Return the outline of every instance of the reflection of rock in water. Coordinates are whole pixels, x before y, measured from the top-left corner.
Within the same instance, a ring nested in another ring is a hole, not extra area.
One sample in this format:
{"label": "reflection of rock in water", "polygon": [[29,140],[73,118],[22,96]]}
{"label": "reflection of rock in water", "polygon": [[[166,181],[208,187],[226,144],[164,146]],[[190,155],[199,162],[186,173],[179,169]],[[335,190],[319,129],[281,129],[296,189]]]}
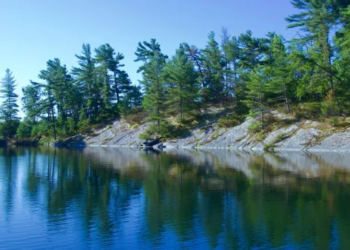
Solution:
{"label": "reflection of rock in water", "polygon": [[102,148],[96,148],[92,147],[84,149],[83,153],[85,157],[87,157],[93,161],[100,163],[105,166],[109,166],[115,169],[121,169],[131,167],[133,166],[146,169],[150,167],[147,162],[142,156],[145,155],[150,154],[149,152],[138,149],[120,148],[108,148],[110,147]]}
{"label": "reflection of rock in water", "polygon": [[272,166],[281,170],[285,170],[306,177],[327,177],[337,172],[345,172],[350,173],[350,164],[346,164],[350,162],[350,155],[346,154],[336,153],[315,153],[287,152],[279,152],[275,154],[265,154],[264,157],[268,163],[272,165]]}
{"label": "reflection of rock in water", "polygon": [[[180,154],[188,156],[195,165],[199,165],[203,164],[208,165],[214,168],[233,168],[245,174],[248,178],[252,178],[259,174],[259,169],[273,168],[281,171],[281,174],[288,172],[296,174],[302,177],[313,178],[321,177],[326,179],[337,174],[350,174],[350,154],[332,153],[318,153],[288,152],[267,153],[250,151],[248,152],[238,151],[216,150],[206,151],[188,150],[184,149],[182,150],[172,150],[166,151],[170,154]],[[288,177],[280,177],[274,181],[277,183],[283,183]]]}
{"label": "reflection of rock in water", "polygon": [[194,165],[205,165],[209,166],[214,169],[219,168],[233,168],[244,173],[248,177],[252,177],[252,173],[248,167],[251,158],[262,154],[262,152],[257,152],[251,151],[247,152],[239,151],[215,150],[198,150],[182,149],[177,150],[167,150],[166,152],[170,154],[175,154],[184,155],[188,157],[192,161]]}
{"label": "reflection of rock in water", "polygon": [[[208,176],[213,179],[219,169],[230,169],[238,171],[244,174],[247,178],[254,179],[260,179],[264,174],[264,181],[274,184],[281,184],[293,181],[287,176],[292,173],[301,177],[312,178],[319,178],[328,179],[335,176],[342,177],[346,176],[350,174],[350,155],[337,153],[319,153],[283,152],[269,153],[249,151],[250,152],[219,150],[213,150],[175,149],[169,149],[164,152],[159,152],[146,151],[138,149],[120,148],[86,148],[83,153],[87,157],[92,160],[105,166],[109,166],[120,171],[131,171],[132,167],[147,171],[159,164],[171,164],[170,162],[185,164],[187,167],[200,169]],[[170,175],[174,175],[179,171],[174,168],[167,173]],[[212,180],[212,183],[219,183],[218,180]],[[161,161],[160,155],[164,161],[166,157],[167,162]]]}

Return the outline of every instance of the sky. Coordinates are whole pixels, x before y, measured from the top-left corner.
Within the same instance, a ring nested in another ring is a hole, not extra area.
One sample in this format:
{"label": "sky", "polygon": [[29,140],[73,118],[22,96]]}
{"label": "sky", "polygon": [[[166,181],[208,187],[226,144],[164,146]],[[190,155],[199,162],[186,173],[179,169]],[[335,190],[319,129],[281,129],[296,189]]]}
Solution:
{"label": "sky", "polygon": [[[135,85],[142,76],[136,72],[140,64],[135,62],[135,52],[139,41],[147,41],[154,37],[160,43],[162,52],[172,57],[182,41],[200,48],[204,48],[207,41],[207,36],[210,31],[214,31],[219,42],[221,28],[226,27],[232,36],[237,36],[250,29],[255,37],[263,37],[270,31],[274,31],[288,39],[294,38],[295,30],[288,30],[284,18],[296,12],[289,0],[143,0],[9,0],[0,0],[0,78],[4,77],[7,67],[11,70],[17,81],[17,94],[22,96],[22,87],[28,85],[30,80],[38,81],[37,76],[41,70],[46,69],[46,62],[51,59],[58,58],[70,69],[78,64],[75,54],[80,54],[82,43],[89,43],[93,49],[108,42],[116,51],[124,54],[124,68]],[[19,116],[24,116],[22,111]]]}

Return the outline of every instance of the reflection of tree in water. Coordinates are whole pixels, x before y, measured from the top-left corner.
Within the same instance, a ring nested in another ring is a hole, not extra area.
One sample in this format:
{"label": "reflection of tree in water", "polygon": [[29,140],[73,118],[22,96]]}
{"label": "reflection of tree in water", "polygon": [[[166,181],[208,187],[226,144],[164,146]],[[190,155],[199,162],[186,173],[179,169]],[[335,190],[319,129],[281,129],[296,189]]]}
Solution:
{"label": "reflection of tree in water", "polygon": [[[214,248],[222,245],[227,248],[277,247],[286,245],[295,246],[301,242],[312,248],[328,248],[332,242],[345,248],[350,247],[350,240],[348,236],[350,221],[350,195],[349,174],[346,169],[334,167],[330,170],[327,162],[317,156],[295,156],[291,158],[283,154],[235,153],[220,152],[178,151],[157,154],[133,149],[98,149],[72,150],[48,148],[35,148],[9,151],[1,148],[0,155],[1,164],[7,167],[0,168],[4,191],[4,203],[8,214],[11,209],[11,205],[16,198],[13,184],[19,178],[14,167],[19,154],[26,161],[24,189],[31,207],[44,207],[47,213],[49,229],[55,231],[62,226],[57,218],[70,218],[72,213],[80,215],[76,218],[87,239],[96,238],[92,229],[97,229],[99,238],[111,241],[123,236],[119,233],[125,230],[125,217],[133,211],[133,201],[142,199],[139,225],[134,225],[141,241],[152,246],[162,246],[167,234],[173,233],[180,244],[202,240],[210,247]],[[296,164],[297,157],[304,162],[318,163],[319,168],[316,172],[305,164],[306,172],[302,172],[303,166]],[[311,173],[311,169],[313,174],[317,173],[317,178],[304,178]]]}
{"label": "reflection of tree in water", "polygon": [[[13,194],[16,192],[17,184],[15,180],[17,179],[17,170],[15,166],[17,165],[17,160],[19,155],[14,149],[10,148],[0,148],[0,176],[0,185],[2,185],[1,192],[2,192],[3,200],[1,203],[3,205],[7,215],[11,214],[13,209],[14,203],[16,202],[15,198]],[[7,221],[9,219],[6,215]]]}

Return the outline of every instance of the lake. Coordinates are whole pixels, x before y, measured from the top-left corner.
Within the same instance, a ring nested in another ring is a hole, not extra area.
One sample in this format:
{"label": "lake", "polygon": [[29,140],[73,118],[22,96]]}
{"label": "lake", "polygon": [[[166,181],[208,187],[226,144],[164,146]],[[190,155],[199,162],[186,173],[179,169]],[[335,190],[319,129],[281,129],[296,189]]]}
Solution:
{"label": "lake", "polygon": [[0,148],[0,249],[7,249],[286,249],[350,249],[350,154],[286,152],[272,153],[217,150],[200,151],[194,150],[176,150],[164,152],[116,148],[61,149],[49,147],[32,148]]}

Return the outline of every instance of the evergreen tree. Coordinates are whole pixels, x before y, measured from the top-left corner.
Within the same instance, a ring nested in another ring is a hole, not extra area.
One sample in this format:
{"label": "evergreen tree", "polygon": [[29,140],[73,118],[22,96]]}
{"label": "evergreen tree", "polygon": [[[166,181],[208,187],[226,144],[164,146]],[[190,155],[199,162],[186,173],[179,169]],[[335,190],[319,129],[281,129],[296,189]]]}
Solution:
{"label": "evergreen tree", "polygon": [[26,119],[30,121],[30,122],[34,124],[38,121],[39,117],[39,109],[38,104],[39,106],[40,96],[39,89],[32,85],[29,85],[23,88],[22,89],[23,96],[22,98],[23,110],[25,111],[26,115]]}
{"label": "evergreen tree", "polygon": [[290,105],[292,97],[296,95],[292,89],[295,83],[293,72],[291,68],[287,52],[284,43],[283,37],[278,35],[272,36],[269,50],[270,58],[267,58],[268,61],[265,67],[266,74],[268,75],[268,90],[274,94],[271,102],[280,103],[282,100],[285,104],[289,114],[291,111]]}
{"label": "evergreen tree", "polygon": [[338,16],[334,11],[334,0],[291,0],[294,7],[302,11],[302,12],[290,16],[285,20],[292,24],[287,27],[290,28],[300,27],[305,34],[299,40],[300,43],[308,44],[306,43],[316,44],[318,49],[317,52],[321,54],[317,61],[305,54],[303,59],[315,64],[328,79],[330,89],[334,90],[334,76],[335,74],[332,63],[335,52],[330,40],[330,34],[332,27],[336,24]]}
{"label": "evergreen tree", "polygon": [[95,49],[96,55],[95,60],[97,64],[96,71],[97,76],[97,80],[99,84],[100,92],[103,99],[101,103],[101,114],[102,120],[106,119],[113,113],[112,108],[113,90],[112,92],[111,85],[112,81],[109,72],[109,70],[115,66],[114,53],[115,55],[114,49],[108,44],[104,44]]}
{"label": "evergreen tree", "polygon": [[128,90],[125,99],[124,99],[126,103],[127,107],[138,107],[142,105],[143,98],[143,94],[140,86],[134,86],[132,85],[128,87]]}
{"label": "evergreen tree", "polygon": [[157,125],[158,134],[160,131],[161,121],[165,120],[164,119],[165,103],[165,89],[163,75],[163,71],[166,61],[167,56],[163,55],[160,49],[160,45],[157,43],[155,39],[152,39],[150,43],[148,42],[139,43],[137,50],[135,54],[138,58],[134,61],[142,61],[144,64],[139,68],[138,72],[142,72],[143,78],[141,82],[143,84],[145,91],[145,95],[143,101],[143,105],[149,113],[149,117],[151,121],[155,121]]}
{"label": "evergreen tree", "polygon": [[180,121],[183,122],[187,115],[191,114],[196,107],[196,103],[198,97],[197,74],[192,63],[182,47],[176,51],[176,55],[166,64],[165,71],[165,76],[167,87],[167,100],[168,110],[174,115],[180,115]]}
{"label": "evergreen tree", "polygon": [[194,45],[190,46],[186,43],[184,43],[180,46],[182,46],[185,52],[188,57],[192,62],[197,71],[199,76],[198,78],[198,82],[201,83],[201,89],[205,89],[206,88],[205,75],[204,77],[203,66],[203,55],[201,50],[200,50],[195,46]]}
{"label": "evergreen tree", "polygon": [[263,60],[265,55],[268,50],[268,46],[265,44],[269,41],[265,38],[255,38],[250,30],[248,30],[245,34],[241,34],[239,37],[240,51],[241,51],[240,55],[241,55],[240,59],[241,66],[247,71],[254,71],[257,66],[262,64],[262,60]]}
{"label": "evergreen tree", "polygon": [[17,101],[18,95],[14,92],[16,87],[16,82],[13,76],[11,71],[7,68],[5,76],[3,79],[2,78],[0,91],[1,95],[0,97],[4,99],[4,100],[1,106],[2,112],[2,117],[0,117],[6,121],[4,122],[9,121],[19,120],[18,116],[17,118],[18,108]]}
{"label": "evergreen tree", "polygon": [[208,36],[209,41],[206,47],[203,51],[204,68],[204,72],[207,90],[207,94],[206,99],[217,103],[222,101],[222,99],[224,88],[223,78],[222,63],[223,65],[222,57],[218,42],[215,39],[215,32],[210,32]]}
{"label": "evergreen tree", "polygon": [[76,55],[79,61],[78,60],[79,67],[75,67],[72,69],[72,73],[76,78],[77,85],[83,99],[81,112],[86,113],[86,117],[94,122],[96,120],[99,114],[99,105],[100,101],[99,88],[98,89],[95,73],[95,61],[92,56],[91,49],[89,44],[83,44],[82,49],[82,55]]}
{"label": "evergreen tree", "polygon": [[263,128],[264,124],[264,113],[267,109],[267,101],[266,97],[268,85],[267,80],[266,73],[264,70],[263,66],[257,66],[254,70],[250,75],[249,80],[247,83],[247,87],[248,89],[247,94],[247,98],[246,102],[249,108],[250,106],[252,112],[253,114],[257,111],[260,115],[261,128]]}
{"label": "evergreen tree", "polygon": [[[72,114],[67,110],[68,104],[68,100],[74,100],[79,101],[75,98],[71,98],[67,99],[73,92],[73,83],[70,76],[67,71],[66,66],[61,64],[59,59],[55,58],[54,60],[49,60],[47,63],[47,69],[40,72],[38,78],[45,81],[44,83],[40,83],[31,81],[32,88],[34,88],[36,93],[40,93],[40,99],[37,105],[34,113],[40,115],[40,117],[46,121],[52,129],[53,136],[56,141],[57,135],[57,125],[65,131],[65,127],[67,119]],[[25,98],[24,102],[31,102],[31,100],[26,100]],[[72,111],[78,112],[79,111],[71,109],[71,113]],[[28,97],[32,98],[32,96],[23,96]]]}
{"label": "evergreen tree", "polygon": [[123,70],[119,69],[125,66],[123,65],[125,64],[121,64],[121,60],[125,59],[124,58],[124,55],[120,53],[116,53],[118,54],[113,58],[112,57],[110,69],[113,73],[113,89],[115,93],[117,104],[118,104],[122,101],[121,97],[126,95],[128,91],[131,84],[131,80],[129,79],[129,75]]}
{"label": "evergreen tree", "polygon": [[241,49],[239,45],[239,40],[234,36],[229,39],[228,35],[223,30],[224,34],[222,36],[222,51],[223,51],[226,63],[225,76],[226,90],[229,97],[233,97],[237,107],[239,107],[241,104],[240,100],[244,98],[244,92],[243,82],[240,81],[240,71],[241,67],[240,63],[241,55]]}
{"label": "evergreen tree", "polygon": [[18,110],[17,100],[18,96],[15,92],[16,82],[11,72],[8,68],[4,77],[1,82],[0,92],[1,96],[0,97],[4,99],[1,108],[1,118],[4,122],[2,129],[2,135],[5,137],[12,137],[15,135],[18,125],[19,125]]}

